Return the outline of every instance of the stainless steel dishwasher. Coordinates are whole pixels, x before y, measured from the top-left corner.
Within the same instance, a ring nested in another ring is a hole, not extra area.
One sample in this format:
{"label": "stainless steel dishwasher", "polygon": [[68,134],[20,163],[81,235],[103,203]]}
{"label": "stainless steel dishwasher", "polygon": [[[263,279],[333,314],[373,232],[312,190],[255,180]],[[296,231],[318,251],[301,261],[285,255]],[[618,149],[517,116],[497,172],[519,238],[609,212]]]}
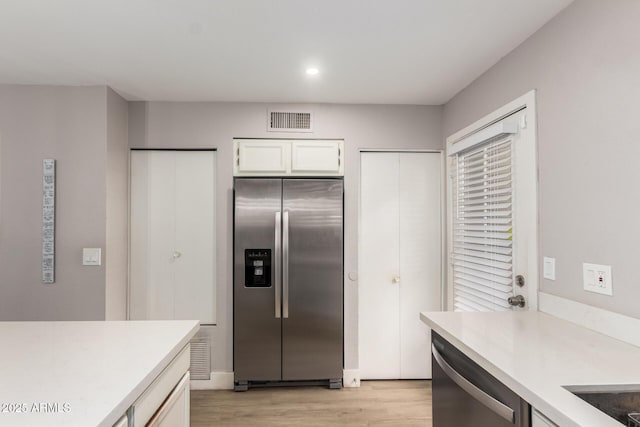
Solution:
{"label": "stainless steel dishwasher", "polygon": [[432,331],[433,401],[433,427],[464,426],[496,427],[507,426],[529,427],[531,423],[531,412],[530,405],[510,389],[495,378],[466,356],[455,347],[436,333]]}

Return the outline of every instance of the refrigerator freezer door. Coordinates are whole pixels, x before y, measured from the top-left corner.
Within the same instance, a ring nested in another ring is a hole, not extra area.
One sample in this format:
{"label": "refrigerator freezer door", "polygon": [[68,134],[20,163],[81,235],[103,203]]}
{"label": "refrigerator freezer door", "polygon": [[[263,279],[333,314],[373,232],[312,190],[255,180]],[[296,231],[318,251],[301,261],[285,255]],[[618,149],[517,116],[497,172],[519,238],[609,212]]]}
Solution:
{"label": "refrigerator freezer door", "polygon": [[283,279],[287,278],[288,286],[283,286],[283,312],[288,311],[288,317],[283,316],[282,367],[282,380],[342,379],[343,359],[343,186],[342,180],[296,179],[284,179],[283,184],[283,216],[288,216],[288,230],[283,230],[283,236],[288,236],[288,241],[283,241],[283,248],[287,247],[289,253],[282,256],[289,261],[283,264]]}
{"label": "refrigerator freezer door", "polygon": [[[234,273],[234,367],[235,381],[247,381],[252,380],[281,381],[281,319],[277,316],[280,302],[275,300],[280,288],[278,263],[280,258],[276,244],[276,234],[278,230],[276,217],[280,217],[282,198],[282,181],[278,179],[235,179]],[[265,273],[263,256],[271,256],[270,262],[275,268],[270,269],[270,287],[247,287],[245,282],[247,270],[258,275]],[[247,269],[246,262],[251,262],[251,268]]]}

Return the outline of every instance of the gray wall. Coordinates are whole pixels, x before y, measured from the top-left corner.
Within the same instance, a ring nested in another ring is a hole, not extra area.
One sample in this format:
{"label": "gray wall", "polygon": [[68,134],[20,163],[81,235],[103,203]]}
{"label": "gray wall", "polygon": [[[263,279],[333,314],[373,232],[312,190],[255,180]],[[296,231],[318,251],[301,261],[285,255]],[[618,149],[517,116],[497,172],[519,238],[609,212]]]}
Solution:
{"label": "gray wall", "polygon": [[107,88],[106,178],[106,231],[105,252],[103,256],[105,264],[105,314],[106,320],[126,320],[128,270],[128,165],[129,160],[128,137],[128,103],[111,89]]}
{"label": "gray wall", "polygon": [[[640,317],[640,291],[636,268],[640,253],[635,244],[640,237],[640,199],[638,195],[640,142],[640,2],[635,0],[578,0],[445,105],[443,120],[443,137],[449,135],[532,89],[537,89],[539,164],[539,182],[540,256],[556,257],[556,281],[541,280],[541,291],[635,317]],[[614,297],[588,293],[582,290],[582,262],[612,265]]]}
{"label": "gray wall", "polygon": [[[105,319],[105,278],[104,267],[83,267],[81,261],[82,247],[105,247],[105,162],[106,134],[106,87],[88,87],[16,86],[0,85],[0,320],[76,320]],[[44,285],[41,281],[42,162],[44,158],[57,159],[56,242],[56,284]]]}
{"label": "gray wall", "polygon": [[[217,261],[217,325],[208,331],[213,337],[213,354],[212,367],[214,371],[232,371],[232,222],[232,141],[234,137],[295,138],[345,138],[345,275],[357,271],[357,244],[359,169],[359,148],[412,148],[416,149],[441,148],[441,107],[411,106],[304,105],[305,109],[311,107],[314,113],[314,134],[266,133],[267,104],[249,103],[189,103],[167,102],[131,102],[129,106],[129,143],[132,148],[218,148]],[[357,309],[358,305],[357,282],[345,279],[345,368],[358,367]]]}

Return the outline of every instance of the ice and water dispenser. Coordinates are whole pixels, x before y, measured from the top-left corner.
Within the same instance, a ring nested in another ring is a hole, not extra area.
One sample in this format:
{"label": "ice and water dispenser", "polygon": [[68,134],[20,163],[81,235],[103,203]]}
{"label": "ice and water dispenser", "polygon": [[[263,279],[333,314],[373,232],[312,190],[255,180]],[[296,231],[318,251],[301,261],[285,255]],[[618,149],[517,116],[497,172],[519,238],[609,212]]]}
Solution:
{"label": "ice and water dispenser", "polygon": [[259,288],[271,286],[271,249],[245,249],[245,287],[251,288],[255,287]]}

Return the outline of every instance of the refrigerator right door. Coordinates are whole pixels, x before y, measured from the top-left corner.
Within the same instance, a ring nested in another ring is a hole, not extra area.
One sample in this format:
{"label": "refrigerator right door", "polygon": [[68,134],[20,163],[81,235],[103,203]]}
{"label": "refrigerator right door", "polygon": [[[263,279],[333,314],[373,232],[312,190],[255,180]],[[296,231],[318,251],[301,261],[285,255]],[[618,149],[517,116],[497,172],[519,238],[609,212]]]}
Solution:
{"label": "refrigerator right door", "polygon": [[282,380],[341,379],[343,366],[343,181],[326,179],[284,179],[283,184],[283,258]]}

